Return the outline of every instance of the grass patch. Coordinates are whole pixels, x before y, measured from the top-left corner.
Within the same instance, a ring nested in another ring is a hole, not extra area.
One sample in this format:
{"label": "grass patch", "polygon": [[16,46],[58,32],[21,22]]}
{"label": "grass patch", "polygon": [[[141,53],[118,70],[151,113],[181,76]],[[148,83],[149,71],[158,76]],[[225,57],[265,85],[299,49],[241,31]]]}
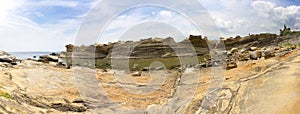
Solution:
{"label": "grass patch", "polygon": [[292,35],[290,36],[296,35],[300,35],[300,31],[289,31],[287,30],[283,32],[281,36],[287,36]]}
{"label": "grass patch", "polygon": [[[160,58],[142,59],[131,59],[129,60],[129,64],[128,63],[124,63],[124,60],[117,61],[116,60],[114,64],[118,66],[118,67],[122,67],[127,68],[129,66],[130,70],[141,70],[146,67],[149,67],[153,62],[158,61],[164,64],[167,69],[172,69],[176,67],[181,65],[178,57],[174,57],[172,58]],[[111,67],[111,59],[99,59],[97,60],[96,61],[96,68],[105,69],[110,69]],[[188,57],[182,57],[186,63],[193,63],[194,60],[192,58]],[[208,58],[208,56],[200,56],[198,57],[197,57],[199,62],[204,60],[204,58]],[[135,69],[132,68],[135,66]],[[127,64],[128,66],[126,66]]]}
{"label": "grass patch", "polygon": [[9,94],[5,92],[1,91],[0,92],[0,97],[3,97],[8,99],[12,99],[13,97]]}
{"label": "grass patch", "polygon": [[296,45],[289,43],[283,44],[284,47],[289,47],[294,46]]}

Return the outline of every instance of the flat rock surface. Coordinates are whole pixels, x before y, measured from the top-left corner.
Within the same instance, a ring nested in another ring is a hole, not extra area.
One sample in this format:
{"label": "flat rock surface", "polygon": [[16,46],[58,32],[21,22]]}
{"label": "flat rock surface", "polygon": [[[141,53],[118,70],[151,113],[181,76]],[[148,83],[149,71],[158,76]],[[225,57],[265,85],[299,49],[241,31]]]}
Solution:
{"label": "flat rock surface", "polygon": [[[198,81],[189,77],[183,78],[176,72],[168,72],[163,84],[146,85],[147,82],[151,82],[151,78],[148,74],[138,77],[131,77],[137,84],[119,82],[115,77],[113,71],[105,72],[98,69],[94,70],[78,69],[75,68],[71,69],[57,68],[52,63],[46,64],[29,61],[23,63],[12,68],[0,68],[0,113],[52,113],[54,114],[61,113],[128,113],[137,112],[144,113],[144,111],[154,113],[184,113],[189,114],[202,113],[249,113],[254,114],[258,113],[271,114],[276,113],[285,114],[287,113],[296,114],[300,113],[299,105],[300,101],[300,51],[296,50],[282,57],[276,57],[265,60],[264,59],[237,63],[239,68],[228,70],[224,73],[224,81],[219,88],[218,84],[215,85],[210,82],[216,77],[211,78],[211,68],[202,69]],[[142,87],[146,90],[140,94],[138,90]],[[73,80],[77,76],[82,76],[81,80]],[[125,89],[126,87],[137,91],[133,91],[129,92]],[[101,91],[104,94],[93,94]],[[190,102],[186,101],[182,99],[192,100]],[[130,73],[124,73],[130,77]],[[97,98],[98,101],[89,98]],[[81,81],[77,84],[75,81]],[[198,88],[193,88],[198,85]]]}

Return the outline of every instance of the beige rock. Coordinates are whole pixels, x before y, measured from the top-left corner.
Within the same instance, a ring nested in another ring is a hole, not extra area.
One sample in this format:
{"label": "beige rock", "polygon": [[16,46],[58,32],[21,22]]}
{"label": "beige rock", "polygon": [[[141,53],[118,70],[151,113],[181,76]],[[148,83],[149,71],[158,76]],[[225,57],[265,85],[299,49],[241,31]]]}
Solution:
{"label": "beige rock", "polygon": [[262,51],[257,51],[259,50],[255,51],[251,51],[250,54],[250,58],[255,60],[260,58],[261,56],[262,58]]}
{"label": "beige rock", "polygon": [[250,47],[250,51],[255,51],[259,49],[256,47]]}

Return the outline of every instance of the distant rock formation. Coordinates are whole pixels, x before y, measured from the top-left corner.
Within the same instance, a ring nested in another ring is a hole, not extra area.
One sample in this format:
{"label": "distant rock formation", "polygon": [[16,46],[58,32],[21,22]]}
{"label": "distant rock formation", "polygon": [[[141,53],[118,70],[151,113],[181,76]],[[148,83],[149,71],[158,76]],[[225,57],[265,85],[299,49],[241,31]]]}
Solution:
{"label": "distant rock formation", "polygon": [[[269,44],[273,42],[270,41],[276,40],[277,36],[276,34],[262,33],[264,34],[256,34],[243,37],[237,36],[235,38],[229,37],[231,38],[221,38],[221,39],[224,43],[227,50],[229,50],[234,47],[243,46],[246,44],[248,44],[254,46],[264,46]],[[220,47],[220,44],[215,45],[218,47]]]}
{"label": "distant rock formation", "polygon": [[[165,58],[178,56],[178,53],[175,51],[186,52],[188,53],[184,54],[181,55],[189,55],[191,51],[191,47],[196,49],[195,50],[197,55],[204,55],[208,53],[208,47],[207,38],[202,38],[202,36],[195,36],[191,35],[186,39],[185,40],[180,42],[176,42],[173,38],[170,37],[165,39],[159,38],[153,38],[143,39],[139,41],[135,41],[119,42],[104,44],[98,44],[87,46],[75,46],[70,44],[66,46],[66,52],[62,52],[61,58],[62,57],[70,57],[72,56],[72,52],[81,52],[79,53],[73,53],[73,57],[77,57],[84,58],[94,57],[95,59],[99,59],[110,58],[115,55],[120,56],[134,58],[138,59],[141,58],[159,58],[163,57]],[[90,53],[95,54],[90,56],[89,55]]]}

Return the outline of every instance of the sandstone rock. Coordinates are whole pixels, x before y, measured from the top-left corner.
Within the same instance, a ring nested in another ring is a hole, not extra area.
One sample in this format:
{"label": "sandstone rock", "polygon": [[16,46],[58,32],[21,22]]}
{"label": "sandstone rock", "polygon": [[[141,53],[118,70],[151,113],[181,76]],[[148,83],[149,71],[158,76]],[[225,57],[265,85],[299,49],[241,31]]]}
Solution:
{"label": "sandstone rock", "polygon": [[255,51],[259,49],[256,47],[250,47],[250,51]]}
{"label": "sandstone rock", "polygon": [[244,47],[243,49],[240,50],[240,53],[243,53],[247,51]]}
{"label": "sandstone rock", "polygon": [[0,62],[4,62],[11,63],[15,61],[15,57],[10,56],[6,55],[2,55],[4,56],[0,56]]}
{"label": "sandstone rock", "polygon": [[0,62],[0,67],[9,68],[13,67],[12,66],[12,64],[4,62]]}
{"label": "sandstone rock", "polygon": [[264,50],[262,56],[266,59],[270,58],[275,56],[275,51],[270,49],[266,49],[268,50]]}
{"label": "sandstone rock", "polygon": [[292,51],[293,50],[297,48],[296,45],[292,45],[294,46],[291,46]]}
{"label": "sandstone rock", "polygon": [[229,62],[227,62],[226,70],[227,68],[227,70],[235,68],[237,68],[237,63],[233,61]]}
{"label": "sandstone rock", "polygon": [[59,60],[58,61],[58,56],[46,55],[42,55],[44,56],[40,56],[39,60],[37,61],[46,63],[53,62],[58,62]]}
{"label": "sandstone rock", "polygon": [[144,71],[149,71],[149,67],[145,67],[141,70]]}
{"label": "sandstone rock", "polygon": [[236,52],[238,52],[238,48],[232,48],[229,52],[232,54]]}
{"label": "sandstone rock", "polygon": [[259,59],[262,55],[262,52],[260,51],[254,51],[250,52],[250,58],[255,60]]}
{"label": "sandstone rock", "polygon": [[155,70],[163,70],[165,68],[162,66],[158,66],[160,67],[155,68]]}
{"label": "sandstone rock", "polygon": [[66,67],[66,65],[61,62],[59,62],[55,65],[60,68]]}
{"label": "sandstone rock", "polygon": [[134,76],[141,76],[141,73],[139,72],[135,72],[131,75]]}
{"label": "sandstone rock", "polygon": [[165,54],[161,57],[163,58],[167,58],[172,56],[172,53],[169,53],[169,52]]}
{"label": "sandstone rock", "polygon": [[9,55],[7,52],[0,50],[0,56],[7,55]]}

